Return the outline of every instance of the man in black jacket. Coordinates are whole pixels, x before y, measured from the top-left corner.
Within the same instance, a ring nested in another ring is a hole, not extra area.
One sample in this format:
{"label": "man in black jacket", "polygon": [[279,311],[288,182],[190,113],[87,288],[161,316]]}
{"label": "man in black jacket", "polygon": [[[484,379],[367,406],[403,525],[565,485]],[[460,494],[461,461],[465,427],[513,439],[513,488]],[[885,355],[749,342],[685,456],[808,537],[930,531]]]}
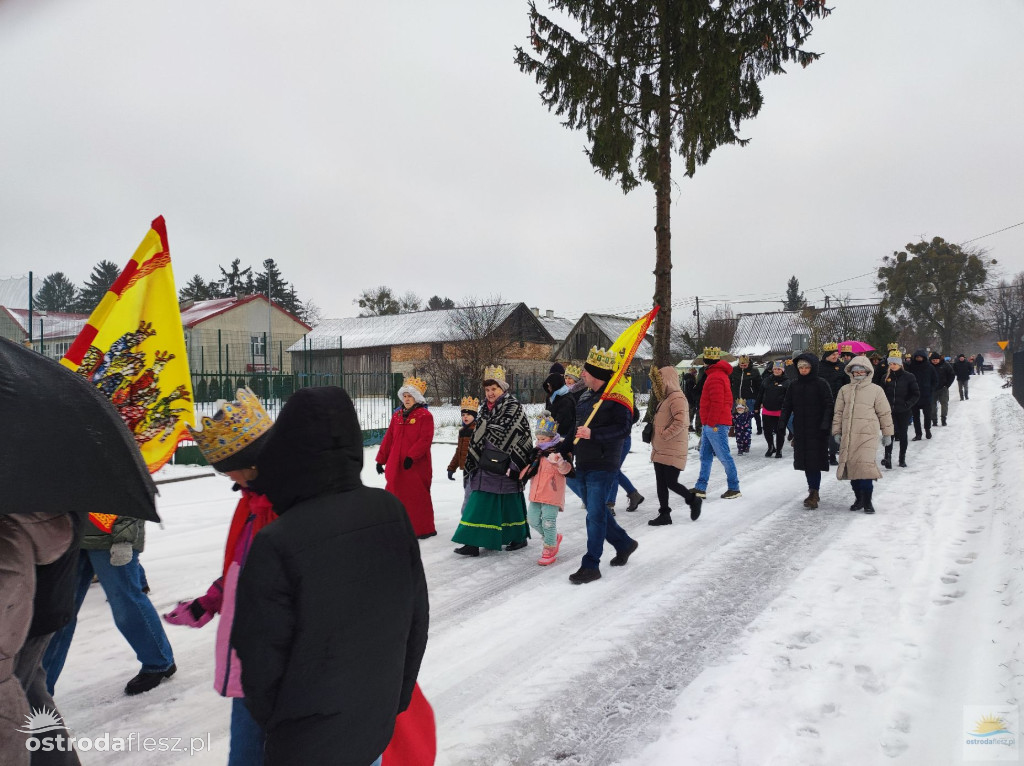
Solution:
{"label": "man in black jacket", "polygon": [[[632,425],[632,415],[625,405],[611,399],[601,402],[601,406],[594,410],[614,372],[616,359],[614,354],[596,348],[591,350],[582,372],[582,379],[587,388],[578,403],[576,413],[578,442],[575,447],[575,462],[578,484],[586,506],[587,550],[578,571],[568,577],[573,584],[589,583],[601,577],[599,566],[606,539],[615,549],[617,554],[610,561],[611,566],[624,566],[638,545],[617,523],[607,504],[609,493],[618,480],[622,447]],[[593,416],[588,425],[587,420],[593,411]]]}
{"label": "man in black jacket", "polygon": [[934,367],[927,361],[925,349],[919,349],[914,352],[911,362],[906,369],[916,377],[920,393],[919,399],[913,408],[914,426],[915,433],[914,442],[922,439],[922,424],[926,439],[932,438],[931,428],[933,424],[932,415],[932,398],[939,388],[939,377]]}
{"label": "man in black jacket", "polygon": [[959,354],[952,366],[957,380],[959,396],[961,401],[969,399],[968,388],[969,378],[972,373],[972,366],[966,358],[964,354]]}
{"label": "man in black jacket", "polygon": [[730,376],[730,380],[732,388],[732,395],[734,400],[743,399],[752,415],[757,428],[757,435],[762,434],[762,424],[760,410],[756,403],[760,392],[762,381],[759,371],[751,365],[749,356],[739,356],[738,364]]}
{"label": "man in black jacket", "polygon": [[941,426],[947,426],[947,419],[949,396],[949,389],[956,377],[952,366],[938,353],[934,351],[929,355],[929,361],[937,373],[938,383],[937,387],[933,393],[930,419],[933,424],[937,424],[941,416]]}
{"label": "man in black jacket", "polygon": [[362,486],[363,444],[356,412],[346,392],[336,387],[301,389],[287,401],[257,461],[258,476],[250,485],[269,499],[280,517],[257,534],[239,580],[231,641],[241,661],[245,704],[266,733],[265,764],[370,765],[382,754],[391,739],[396,716],[409,705],[427,640],[429,602],[417,540],[401,502],[387,491]]}
{"label": "man in black jacket", "polygon": [[[819,363],[818,376],[824,379],[829,385],[833,401],[837,398],[839,390],[850,381],[845,372],[845,366],[840,359],[840,353],[837,342],[823,344],[823,354]],[[834,466],[838,465],[837,455],[839,447],[837,440],[829,432],[828,441],[829,464]]]}

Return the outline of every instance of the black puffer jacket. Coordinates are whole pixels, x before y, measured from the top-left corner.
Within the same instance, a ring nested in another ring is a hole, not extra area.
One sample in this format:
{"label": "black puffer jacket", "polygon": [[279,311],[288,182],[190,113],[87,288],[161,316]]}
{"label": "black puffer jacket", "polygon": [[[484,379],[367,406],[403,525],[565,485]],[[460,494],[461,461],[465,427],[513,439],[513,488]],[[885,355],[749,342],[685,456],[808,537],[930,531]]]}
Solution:
{"label": "black puffer jacket", "polygon": [[764,378],[761,385],[759,396],[755,407],[760,407],[766,410],[776,412],[781,411],[784,401],[787,387],[791,385],[791,381],[784,375],[776,376],[773,374]]}
{"label": "black puffer jacket", "polygon": [[895,371],[889,371],[881,384],[889,401],[891,409],[894,413],[902,413],[909,412],[920,398],[920,391],[917,379],[914,375],[901,368]]}
{"label": "black puffer jacket", "polygon": [[832,422],[834,402],[828,382],[817,374],[818,359],[812,354],[808,353],[796,357],[795,364],[802,360],[810,361],[812,368],[809,374],[800,376],[788,386],[779,423],[784,428],[791,413],[794,417],[793,426],[794,470],[829,471],[828,445]]}
{"label": "black puffer jacket", "polygon": [[[937,390],[941,391],[941,388],[949,388],[956,379],[956,375],[951,364],[943,359],[938,353],[934,352],[929,356],[929,362],[935,370],[938,376],[939,386]],[[937,365],[934,360],[939,360]]]}
{"label": "black puffer jacket", "polygon": [[967,361],[964,355],[959,355],[957,359],[952,365],[955,375],[957,380],[962,382],[968,380],[972,373],[973,367],[970,362]]}
{"label": "black puffer jacket", "polygon": [[400,500],[383,490],[364,487],[360,479],[363,457],[362,437],[353,404],[342,388],[303,388],[289,399],[259,457],[253,489],[267,496],[281,517],[256,535],[239,581],[231,641],[241,660],[245,703],[266,733],[266,764],[324,763],[360,766],[372,763],[389,744],[397,714],[409,705],[427,639],[428,609],[426,582],[413,529]]}
{"label": "black puffer jacket", "polygon": [[845,365],[840,359],[835,362],[829,362],[824,355],[818,362],[818,374],[828,383],[833,401],[834,401],[840,388],[848,383],[849,379],[845,372]]}
{"label": "black puffer jacket", "polygon": [[940,385],[939,376],[935,368],[928,359],[924,349],[916,350],[911,361],[905,369],[916,377],[920,392],[920,398],[930,400]]}
{"label": "black puffer jacket", "polygon": [[[601,403],[589,424],[591,439],[581,439],[575,446],[575,465],[578,470],[600,470],[617,472],[620,466],[621,454],[625,438],[630,432],[634,417],[626,406],[610,400]],[[576,419],[579,426],[583,426],[605,388],[603,387],[595,392],[589,390],[583,393],[577,405]]]}
{"label": "black puffer jacket", "polygon": [[747,369],[742,369],[738,364],[730,376],[733,396],[734,399],[757,399],[761,389],[762,381],[761,375],[753,366],[748,364]]}

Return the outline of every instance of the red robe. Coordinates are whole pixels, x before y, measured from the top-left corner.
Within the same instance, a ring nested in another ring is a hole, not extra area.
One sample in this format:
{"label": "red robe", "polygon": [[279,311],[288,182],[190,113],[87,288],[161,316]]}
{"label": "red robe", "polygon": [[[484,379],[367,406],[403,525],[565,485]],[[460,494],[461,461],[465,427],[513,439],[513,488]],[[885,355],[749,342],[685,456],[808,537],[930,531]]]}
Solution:
{"label": "red robe", "polygon": [[[376,463],[385,465],[386,490],[396,496],[403,504],[417,536],[436,533],[430,490],[432,478],[431,454],[430,449],[434,433],[433,417],[425,406],[416,404],[410,412],[400,408],[395,412],[376,457]],[[413,460],[411,468],[404,468],[406,457]]]}

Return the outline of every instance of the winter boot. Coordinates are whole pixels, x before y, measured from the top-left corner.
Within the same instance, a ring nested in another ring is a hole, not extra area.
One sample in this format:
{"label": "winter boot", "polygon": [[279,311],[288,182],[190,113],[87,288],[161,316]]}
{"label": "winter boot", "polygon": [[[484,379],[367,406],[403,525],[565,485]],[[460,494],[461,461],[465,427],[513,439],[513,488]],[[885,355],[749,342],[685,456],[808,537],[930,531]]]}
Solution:
{"label": "winter boot", "polygon": [[480,550],[478,546],[463,545],[459,548],[454,549],[455,554],[473,557],[478,557],[480,554]]}
{"label": "winter boot", "polygon": [[890,445],[884,448],[884,456],[880,464],[887,469],[892,469],[892,446]]}
{"label": "winter boot", "polygon": [[818,506],[819,496],[818,490],[810,489],[808,497],[805,499],[803,504],[805,508],[812,509],[817,509]]}
{"label": "winter boot", "polygon": [[505,546],[505,551],[513,551],[521,549],[527,547],[527,540],[523,540],[517,541],[512,542]]}
{"label": "winter boot", "polygon": [[542,566],[546,566],[554,563],[556,559],[556,553],[557,549],[556,546],[549,546],[545,545],[541,556],[537,563]]}
{"label": "winter boot", "polygon": [[690,513],[691,521],[699,520],[703,499],[691,493],[691,497],[686,500],[687,504],[690,508]]}
{"label": "winter boot", "polygon": [[172,663],[170,667],[162,671],[142,671],[139,673],[128,682],[124,690],[125,694],[131,696],[146,692],[158,686],[162,681],[171,677],[176,671],[176,665]]}
{"label": "winter boot", "polygon": [[932,438],[932,434],[930,428],[926,428],[925,431],[925,435],[926,439],[930,439]]}
{"label": "winter boot", "polygon": [[781,459],[783,456],[781,448],[780,448],[776,450],[774,457],[777,459]]}
{"label": "winter boot", "polygon": [[740,490],[735,490],[729,489],[721,495],[721,499],[737,499],[742,496]]}
{"label": "winter boot", "polygon": [[563,539],[563,535],[559,532],[556,537],[556,543],[554,547],[554,551],[553,556],[557,556],[557,554],[560,548],[560,545]]}
{"label": "winter boot", "polygon": [[627,497],[629,501],[629,503],[626,509],[627,512],[635,512],[639,506],[646,499],[638,491],[634,490],[633,492],[628,493]]}
{"label": "winter boot", "polygon": [[648,521],[648,525],[653,526],[672,525],[671,513],[670,509],[660,509],[657,517]]}
{"label": "winter boot", "polygon": [[850,506],[849,510],[853,511],[862,510],[864,507],[864,494],[860,491],[855,491],[855,502]]}
{"label": "winter boot", "polygon": [[773,457],[771,456],[775,453],[775,449],[773,446],[769,446],[769,447],[766,453],[765,452],[765,457]]}
{"label": "winter boot", "polygon": [[941,424],[943,427],[947,426],[947,419],[946,417],[942,417],[941,420]]}
{"label": "winter boot", "polygon": [[638,548],[638,543],[636,540],[632,540],[630,545],[627,546],[624,550],[618,551],[617,555],[610,560],[610,565],[618,567],[626,565],[630,557]]}
{"label": "winter boot", "polygon": [[863,492],[863,499],[864,513],[869,514],[876,513],[872,503],[872,499],[873,489]]}
{"label": "winter boot", "polygon": [[898,464],[899,467],[907,467],[906,460],[905,462],[906,450],[902,446],[899,453]]}

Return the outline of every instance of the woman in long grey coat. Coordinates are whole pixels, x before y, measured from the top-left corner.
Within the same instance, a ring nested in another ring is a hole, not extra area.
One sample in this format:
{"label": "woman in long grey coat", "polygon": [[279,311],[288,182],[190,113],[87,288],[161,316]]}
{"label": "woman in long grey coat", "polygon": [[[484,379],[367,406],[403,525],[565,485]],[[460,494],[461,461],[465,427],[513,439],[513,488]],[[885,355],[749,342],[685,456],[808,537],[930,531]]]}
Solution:
{"label": "woman in long grey coat", "polygon": [[875,513],[872,502],[873,480],[881,478],[877,457],[878,436],[882,434],[884,445],[892,445],[894,429],[890,405],[883,389],[872,382],[872,364],[866,356],[856,356],[848,363],[844,370],[852,381],[842,387],[837,395],[832,423],[832,431],[840,445],[838,458],[837,479],[850,480],[856,498],[850,510],[862,510],[866,513]]}

